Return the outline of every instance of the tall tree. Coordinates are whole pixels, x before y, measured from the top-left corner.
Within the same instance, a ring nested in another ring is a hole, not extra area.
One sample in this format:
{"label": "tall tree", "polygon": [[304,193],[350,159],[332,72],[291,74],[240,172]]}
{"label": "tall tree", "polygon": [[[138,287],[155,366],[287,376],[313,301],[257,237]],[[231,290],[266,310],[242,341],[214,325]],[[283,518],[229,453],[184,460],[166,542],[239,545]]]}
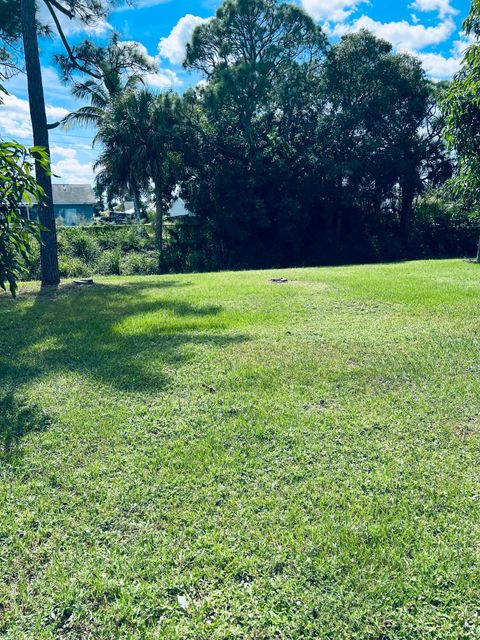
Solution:
{"label": "tall tree", "polygon": [[[336,237],[338,244],[343,240],[347,220],[343,217],[349,216],[349,228],[358,237],[358,232],[364,225],[379,226],[384,205],[390,206],[395,186],[399,188],[398,207],[399,229],[403,242],[408,238],[413,200],[420,187],[420,164],[422,160],[422,146],[419,131],[427,113],[428,83],[419,61],[408,55],[395,54],[391,44],[364,30],[344,37],[331,51],[326,63],[323,75],[323,89],[327,99],[325,112],[321,118],[318,134],[319,154],[323,151],[331,164],[331,170],[336,174],[332,186],[339,199],[336,217]],[[352,216],[370,211],[369,218],[358,225]]]}
{"label": "tall tree", "polygon": [[[19,2],[7,0],[10,7],[8,22],[8,32],[12,41],[21,41],[27,76],[30,113],[32,124],[34,144],[45,149],[50,158],[49,141],[49,126],[47,122],[38,41],[38,33],[45,33],[45,26],[40,24],[38,17],[38,7],[35,0],[19,0]],[[45,194],[44,200],[39,207],[39,218],[41,225],[41,279],[43,285],[56,285],[59,281],[57,242],[50,171],[37,162],[36,167],[36,178]],[[45,7],[53,22],[53,27],[65,47],[66,54],[74,65],[83,68],[82,61],[76,58],[75,48],[70,46],[63,30],[59,16],[65,16],[72,20],[76,19],[88,24],[106,15],[110,3],[99,0],[39,0]]]}
{"label": "tall tree", "polygon": [[231,268],[282,260],[294,236],[282,206],[285,195],[273,176],[282,144],[276,144],[278,123],[287,107],[279,88],[302,74],[314,73],[326,53],[327,42],[322,30],[297,6],[276,0],[226,0],[218,10],[214,19],[197,28],[187,49],[186,66],[203,73],[206,84],[197,93],[198,109],[204,114],[198,119],[202,143],[198,164],[184,190],[192,210],[209,221],[222,264]]}
{"label": "tall tree", "polygon": [[169,92],[161,95],[156,95],[144,89],[136,92],[128,92],[118,97],[112,104],[100,126],[97,137],[103,143],[103,150],[97,162],[99,173],[98,180],[104,184],[116,183],[120,189],[131,187],[132,183],[145,187],[152,181],[154,187],[156,211],[155,222],[156,244],[161,261],[163,244],[163,220],[165,212],[171,202],[176,185],[181,180],[184,167],[183,159],[189,145],[190,134],[183,121],[181,97]]}
{"label": "tall tree", "polygon": [[[36,7],[35,0],[21,0],[21,20],[23,44],[27,77],[29,102],[34,145],[43,148],[50,159],[49,137],[41,70],[37,34]],[[50,170],[46,168],[44,164],[36,161],[35,168],[36,179],[44,194],[44,199],[38,205],[41,234],[40,252],[41,260],[41,275],[42,285],[57,285],[60,279],[58,263],[58,253],[51,176]]]}
{"label": "tall tree", "polygon": [[[462,65],[443,101],[443,107],[446,123],[446,136],[448,144],[455,151],[458,162],[458,173],[453,185],[456,195],[463,197],[478,209],[480,205],[480,104],[478,98],[480,90],[480,0],[472,0],[470,12],[463,25],[464,33],[473,40],[465,54]],[[480,263],[480,240],[476,260]]]}
{"label": "tall tree", "polygon": [[[118,34],[114,33],[106,46],[99,46],[87,39],[75,48],[75,63],[71,60],[69,56],[64,54],[55,57],[61,68],[63,80],[67,83],[71,83],[72,93],[76,98],[89,100],[90,104],[80,108],[67,115],[61,122],[66,127],[77,125],[90,125],[98,128],[107,109],[115,99],[127,92],[137,90],[144,82],[145,73],[155,73],[156,65],[140,47],[136,42],[121,42]],[[81,69],[77,64],[81,60]]]}
{"label": "tall tree", "polygon": [[[117,34],[113,34],[107,46],[101,47],[88,40],[85,41],[75,49],[75,63],[66,55],[57,56],[64,80],[72,83],[72,93],[76,98],[89,100],[90,104],[82,107],[67,115],[61,122],[65,129],[75,125],[91,125],[99,131],[115,101],[127,93],[133,92],[143,85],[145,74],[155,72],[157,66],[135,42],[121,42]],[[117,183],[121,190],[127,189],[132,194],[137,221],[141,219],[141,190],[142,180],[136,178],[136,172],[128,171],[128,180],[124,179],[124,171],[120,171]],[[110,187],[115,185],[114,174],[111,170],[108,182]],[[78,64],[81,60],[81,70]]]}
{"label": "tall tree", "polygon": [[197,27],[187,48],[185,66],[203,73],[210,85],[209,98],[211,107],[229,111],[234,116],[251,154],[256,154],[260,129],[256,121],[262,113],[276,83],[293,65],[316,62],[325,52],[327,41],[321,29],[297,6],[276,0],[226,0],[219,8],[214,19]]}

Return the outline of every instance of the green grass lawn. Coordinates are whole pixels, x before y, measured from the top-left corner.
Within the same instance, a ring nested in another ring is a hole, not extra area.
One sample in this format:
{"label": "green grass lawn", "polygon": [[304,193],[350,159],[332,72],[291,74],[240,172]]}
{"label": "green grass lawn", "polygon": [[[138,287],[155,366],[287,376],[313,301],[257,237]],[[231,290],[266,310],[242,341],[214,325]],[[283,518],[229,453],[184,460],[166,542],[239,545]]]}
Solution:
{"label": "green grass lawn", "polygon": [[[309,640],[480,639],[480,268],[457,260],[392,265],[98,280],[95,288],[62,288],[56,296],[38,296],[34,285],[24,286],[18,301],[0,297],[0,636],[9,639]],[[287,276],[289,284],[271,285],[270,277]]]}

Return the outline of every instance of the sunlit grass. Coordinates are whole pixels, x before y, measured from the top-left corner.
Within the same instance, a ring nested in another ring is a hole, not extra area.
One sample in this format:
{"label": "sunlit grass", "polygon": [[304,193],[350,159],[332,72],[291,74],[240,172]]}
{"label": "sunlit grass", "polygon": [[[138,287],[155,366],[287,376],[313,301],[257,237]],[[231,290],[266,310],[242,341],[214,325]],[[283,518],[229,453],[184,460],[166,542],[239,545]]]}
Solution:
{"label": "sunlit grass", "polygon": [[[480,636],[480,394],[480,269],[457,260],[392,265],[98,280],[95,288],[66,289],[40,296],[35,285],[24,286],[17,302],[0,296],[0,636],[10,639],[132,639],[205,640],[209,639],[322,640],[477,640]],[[284,276],[288,284],[270,284],[269,279]]]}

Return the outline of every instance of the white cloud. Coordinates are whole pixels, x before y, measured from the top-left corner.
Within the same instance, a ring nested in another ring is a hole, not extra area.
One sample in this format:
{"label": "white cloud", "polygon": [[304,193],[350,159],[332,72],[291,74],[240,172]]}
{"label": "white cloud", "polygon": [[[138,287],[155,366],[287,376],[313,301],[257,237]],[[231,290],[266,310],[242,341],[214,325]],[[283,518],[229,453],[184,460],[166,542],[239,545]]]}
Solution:
{"label": "white cloud", "polygon": [[459,71],[461,64],[461,58],[455,57],[446,57],[440,54],[432,53],[417,53],[416,55],[421,61],[428,76],[436,80],[443,80],[450,79]]}
{"label": "white cloud", "polygon": [[429,46],[441,44],[449,40],[456,29],[456,24],[450,17],[444,20],[437,25],[429,27],[421,24],[412,24],[405,20],[394,22],[384,23],[376,21],[368,16],[364,15],[350,24],[337,25],[335,29],[336,35],[344,35],[345,33],[358,31],[362,29],[366,29],[373,33],[378,37],[382,38],[392,43],[396,49],[400,51],[414,53]]}
{"label": "white cloud", "polygon": [[423,12],[437,12],[441,18],[450,15],[455,15],[459,13],[451,4],[451,0],[415,0],[410,6],[411,9],[416,10]]}
{"label": "white cloud", "polygon": [[172,30],[169,36],[162,38],[159,43],[158,48],[160,56],[167,59],[173,64],[182,64],[185,58],[186,52],[186,46],[192,36],[194,29],[198,26],[207,22],[209,20],[190,14],[188,14],[181,18]]}
{"label": "white cloud", "polygon": [[[64,34],[68,36],[79,34],[83,34],[101,36],[114,29],[105,19],[100,18],[90,24],[86,24],[77,18],[71,19],[57,10],[57,16]],[[38,16],[41,23],[50,26],[56,38],[57,30],[52,18],[44,2],[39,3]]]}
{"label": "white cloud", "polygon": [[[0,128],[2,135],[17,138],[32,138],[32,133],[28,101],[19,98],[11,94],[3,97],[4,104],[0,108]],[[57,120],[68,114],[68,110],[62,107],[57,107],[46,105],[47,118],[53,120]]]}
{"label": "white cloud", "polygon": [[118,42],[119,47],[134,49],[138,50],[148,61],[151,64],[157,65],[157,61],[156,57],[152,56],[148,53],[147,49],[144,44],[137,41],[122,40]]}
{"label": "white cloud", "polygon": [[160,55],[156,57],[150,55],[145,47],[142,43],[134,41],[120,41],[118,45],[126,47],[136,47],[150,63],[156,67],[156,71],[143,75],[145,84],[153,88],[157,88],[163,90],[179,86],[183,83],[172,69],[158,68]]}
{"label": "white cloud", "polygon": [[68,158],[60,160],[56,163],[52,153],[53,162],[52,165],[52,171],[54,175],[54,181],[70,184],[92,183],[94,177],[93,166],[91,163],[81,163],[77,158]]}
{"label": "white cloud", "polygon": [[463,59],[464,56],[468,47],[473,44],[477,42],[476,36],[472,35],[470,36],[466,36],[454,41],[451,54]]}
{"label": "white cloud", "polygon": [[343,22],[362,4],[366,3],[369,0],[301,0],[302,7],[316,20],[338,23]]}
{"label": "white cloud", "polygon": [[428,75],[437,80],[450,79],[459,71],[467,48],[475,41],[475,37],[463,38],[454,41],[450,53],[450,57],[435,53],[415,53],[419,57]]}
{"label": "white cloud", "polygon": [[76,150],[71,147],[64,147],[56,144],[52,144],[50,148],[52,158],[55,160],[58,157],[71,159],[76,158]]}
{"label": "white cloud", "polygon": [[144,77],[145,84],[153,88],[157,88],[163,90],[173,88],[182,85],[182,82],[178,76],[173,70],[167,69],[161,69],[155,73],[146,74]]}

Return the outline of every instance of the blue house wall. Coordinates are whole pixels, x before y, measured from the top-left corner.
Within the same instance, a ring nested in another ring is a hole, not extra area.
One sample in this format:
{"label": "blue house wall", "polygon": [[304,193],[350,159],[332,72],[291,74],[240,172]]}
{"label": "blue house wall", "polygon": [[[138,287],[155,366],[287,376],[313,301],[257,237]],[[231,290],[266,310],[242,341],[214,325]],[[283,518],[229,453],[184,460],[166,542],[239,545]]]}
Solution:
{"label": "blue house wall", "polygon": [[93,205],[85,204],[77,204],[73,205],[63,204],[60,205],[54,204],[55,217],[59,219],[61,218],[66,226],[74,226],[82,223],[86,221],[91,221],[93,217],[94,209]]}

